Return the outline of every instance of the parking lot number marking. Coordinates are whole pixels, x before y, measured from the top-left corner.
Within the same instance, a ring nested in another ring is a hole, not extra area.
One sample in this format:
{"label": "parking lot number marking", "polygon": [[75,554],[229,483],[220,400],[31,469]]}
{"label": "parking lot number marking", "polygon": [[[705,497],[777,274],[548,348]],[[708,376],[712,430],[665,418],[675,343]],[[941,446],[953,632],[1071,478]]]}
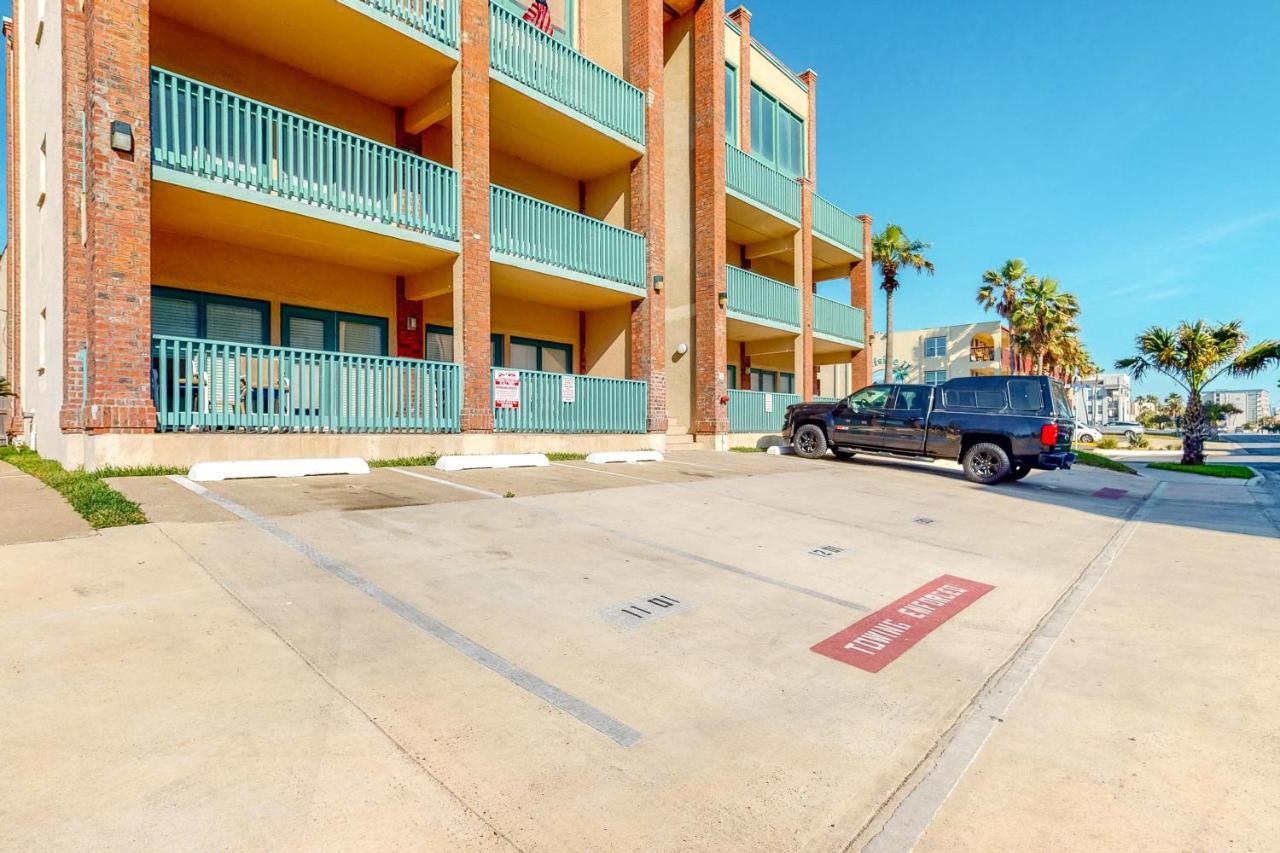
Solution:
{"label": "parking lot number marking", "polygon": [[1124,497],[1128,494],[1128,490],[1109,488],[1103,488],[1093,493],[1094,497],[1111,500],[1118,500]]}
{"label": "parking lot number marking", "polygon": [[627,627],[633,627],[642,623],[647,623],[680,610],[688,609],[688,604],[672,596],[663,594],[632,601],[606,609],[602,614],[610,620]]}
{"label": "parking lot number marking", "polygon": [[830,545],[825,545],[812,549],[808,552],[810,555],[822,558],[831,558],[839,555],[845,553],[845,549],[838,546]]}
{"label": "parking lot number marking", "polygon": [[812,651],[871,673],[877,673],[951,618],[992,590],[994,586],[950,575],[945,575],[917,589],[812,647]]}

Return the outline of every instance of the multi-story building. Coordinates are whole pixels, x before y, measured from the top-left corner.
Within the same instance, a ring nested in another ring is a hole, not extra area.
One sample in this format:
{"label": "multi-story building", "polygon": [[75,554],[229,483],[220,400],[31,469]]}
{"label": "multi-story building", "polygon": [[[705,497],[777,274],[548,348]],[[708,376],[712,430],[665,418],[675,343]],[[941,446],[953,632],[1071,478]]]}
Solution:
{"label": "multi-story building", "polygon": [[[870,277],[865,251],[872,224],[817,194],[817,74],[788,70],[752,33],[750,13],[695,1],[551,0],[546,31],[522,19],[529,4],[512,0],[249,0],[97,0],[88,4],[18,0],[7,23],[14,369],[22,407],[8,423],[48,456],[83,465],[334,454],[397,456],[414,452],[555,447],[554,434],[602,448],[689,441],[724,448],[731,434],[774,431],[788,402],[814,396],[818,365],[840,364],[869,377]],[[848,303],[816,296],[815,281],[849,279]],[[860,109],[857,93],[846,94],[841,108]]]}
{"label": "multi-story building", "polygon": [[1250,389],[1246,390],[1232,390],[1210,391],[1203,396],[1204,403],[1222,405],[1233,405],[1240,413],[1228,415],[1224,422],[1227,430],[1238,430],[1247,425],[1256,424],[1271,413],[1270,391],[1264,389]]}
{"label": "multi-story building", "polygon": [[[1014,365],[1009,331],[998,321],[912,330],[894,330],[894,366],[888,381],[895,382],[938,385],[952,378],[1010,373]],[[821,395],[830,398],[843,397],[868,383],[854,375],[846,365],[823,367],[820,375]],[[873,379],[878,382],[885,381],[886,340],[883,332],[873,335]]]}
{"label": "multi-story building", "polygon": [[1102,374],[1075,382],[1070,386],[1073,404],[1077,417],[1092,427],[1115,422],[1133,422],[1135,416],[1131,377],[1124,373]]}

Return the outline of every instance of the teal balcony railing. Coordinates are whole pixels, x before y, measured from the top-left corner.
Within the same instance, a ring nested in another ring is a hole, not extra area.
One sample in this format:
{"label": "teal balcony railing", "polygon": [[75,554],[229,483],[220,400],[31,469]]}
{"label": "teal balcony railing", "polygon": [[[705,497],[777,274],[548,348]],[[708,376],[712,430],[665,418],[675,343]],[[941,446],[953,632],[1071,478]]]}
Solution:
{"label": "teal balcony railing", "polygon": [[361,433],[457,433],[461,406],[460,375],[458,365],[415,360],[315,351],[171,337],[155,336],[153,340],[152,394],[156,406],[158,431],[199,431]]}
{"label": "teal balcony railing", "polygon": [[863,222],[815,193],[813,197],[813,230],[822,237],[859,255],[864,255]]}
{"label": "teal balcony railing", "polygon": [[864,312],[860,309],[825,297],[815,295],[814,304],[814,334],[820,336],[854,344],[865,344]]}
{"label": "teal balcony railing", "polygon": [[606,434],[643,433],[647,432],[648,384],[642,381],[519,370],[519,408],[495,408],[495,431],[511,433],[531,433]]}
{"label": "teal balcony railing", "polygon": [[456,171],[424,158],[155,67],[151,74],[152,161],[154,165],[451,240],[457,240],[459,197]]}
{"label": "teal balcony railing", "polygon": [[731,143],[726,143],[726,182],[728,189],[757,203],[797,223],[801,216],[801,201],[800,186],[798,182],[743,151]]}
{"label": "teal balcony railing", "polygon": [[801,402],[800,395],[737,390],[728,390],[728,412],[730,431],[736,433],[773,433],[781,431],[784,424],[786,407]]}
{"label": "teal balcony railing", "polygon": [[642,145],[645,141],[645,96],[640,90],[590,60],[567,45],[547,35],[494,1],[491,5],[491,66],[520,84]]}
{"label": "teal balcony railing", "polygon": [[458,0],[359,0],[364,4],[451,47],[457,47],[459,11]]}
{"label": "teal balcony railing", "polygon": [[728,266],[726,279],[729,316],[748,322],[763,323],[795,333],[799,332],[801,321],[801,295],[798,289],[789,285],[740,268]]}
{"label": "teal balcony railing", "polygon": [[636,288],[642,296],[645,288],[646,241],[644,236],[516,192],[502,187],[493,186],[491,192],[491,249],[494,254],[505,254],[588,275]]}

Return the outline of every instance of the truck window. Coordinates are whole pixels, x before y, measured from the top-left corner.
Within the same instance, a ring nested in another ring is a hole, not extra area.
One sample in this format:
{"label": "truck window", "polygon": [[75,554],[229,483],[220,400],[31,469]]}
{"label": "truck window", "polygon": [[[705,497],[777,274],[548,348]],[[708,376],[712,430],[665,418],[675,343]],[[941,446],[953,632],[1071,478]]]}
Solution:
{"label": "truck window", "polygon": [[925,411],[928,407],[928,401],[933,389],[923,386],[900,386],[893,405],[893,410]]}
{"label": "truck window", "polygon": [[852,408],[881,408],[885,406],[893,386],[872,386],[856,393],[849,398],[847,402]]}
{"label": "truck window", "polygon": [[1054,379],[1051,383],[1052,395],[1054,403],[1055,413],[1059,416],[1071,417],[1074,418],[1073,408],[1070,400],[1070,396],[1067,392],[1065,386]]}
{"label": "truck window", "polygon": [[988,389],[948,388],[944,386],[943,397],[944,406],[948,409],[968,409],[1003,410],[1006,406],[1007,400],[1003,389]]}
{"label": "truck window", "polygon": [[1022,412],[1040,412],[1044,406],[1044,398],[1040,381],[1031,379],[1011,380],[1007,384],[1011,410]]}

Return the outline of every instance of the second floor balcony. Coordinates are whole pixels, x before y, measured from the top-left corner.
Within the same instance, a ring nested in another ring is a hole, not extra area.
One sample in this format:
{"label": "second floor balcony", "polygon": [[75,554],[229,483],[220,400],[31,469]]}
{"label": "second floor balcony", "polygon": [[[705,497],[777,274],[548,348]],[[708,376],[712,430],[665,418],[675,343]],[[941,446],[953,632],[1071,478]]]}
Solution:
{"label": "second floor balcony", "polygon": [[[801,321],[801,295],[798,289],[790,285],[741,268],[730,266],[727,270],[726,282],[728,303],[727,309],[729,318],[738,322],[775,329],[782,333],[799,334]],[[740,332],[733,336],[740,339],[745,336]]]}
{"label": "second floor balcony", "polygon": [[864,347],[866,338],[864,325],[865,315],[862,309],[815,294],[814,301],[814,329],[815,345],[820,339],[839,348]]}

